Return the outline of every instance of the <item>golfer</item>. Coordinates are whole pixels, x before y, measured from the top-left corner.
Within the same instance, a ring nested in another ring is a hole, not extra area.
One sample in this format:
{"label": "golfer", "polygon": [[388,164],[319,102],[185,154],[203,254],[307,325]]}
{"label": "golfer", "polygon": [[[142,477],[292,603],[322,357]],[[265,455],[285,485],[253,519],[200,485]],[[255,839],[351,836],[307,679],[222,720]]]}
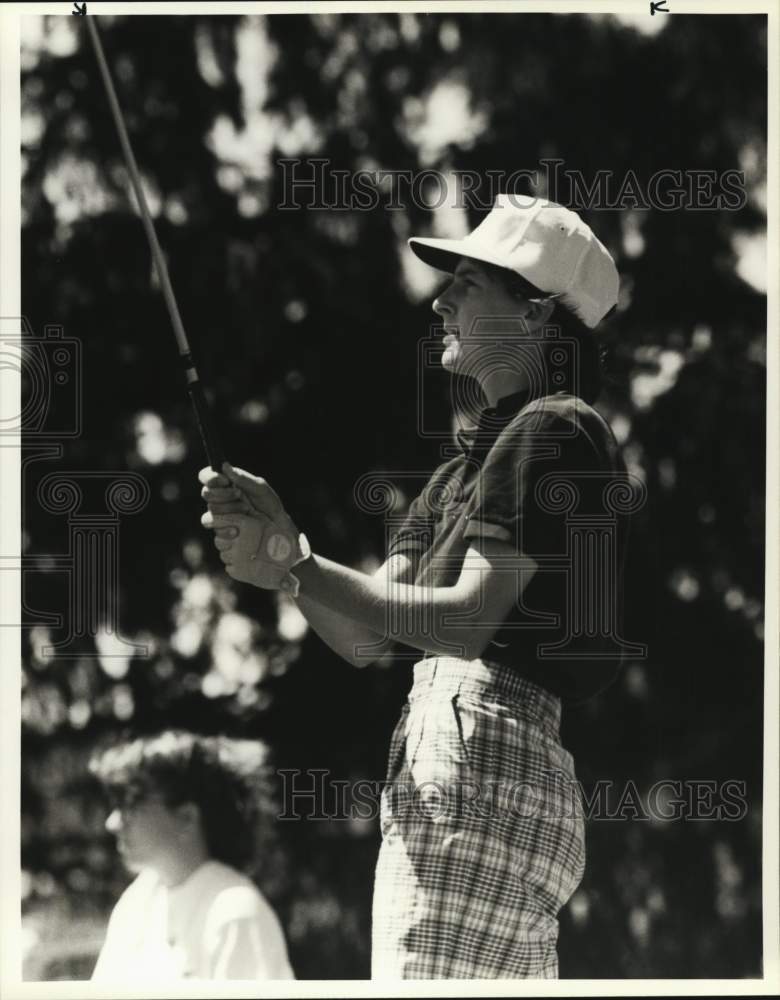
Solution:
{"label": "golfer", "polygon": [[283,932],[270,905],[242,870],[253,854],[252,782],[257,780],[256,745],[219,738],[207,738],[180,731],[168,731],[154,737],[145,737],[107,749],[93,758],[89,768],[101,780],[115,805],[105,825],[116,836],[121,859],[136,877],[115,905],[92,979],[106,985],[191,979],[214,980],[249,980],[292,979]]}
{"label": "golfer", "polygon": [[452,277],[432,306],[444,328],[442,365],[479,389],[483,405],[476,428],[458,436],[461,452],[443,463],[414,502],[380,569],[371,576],[315,554],[267,482],[225,464],[223,476],[204,468],[200,477],[208,510],[203,517],[231,577],[262,588],[286,590],[324,641],[350,662],[360,666],[399,642],[419,653],[411,691],[393,735],[381,805],[382,844],[375,877],[372,936],[372,977],[397,979],[557,977],[557,914],[578,886],[584,872],[585,848],[572,759],[558,737],[562,702],[583,700],[606,686],[616,675],[614,615],[621,575],[598,568],[620,566],[614,555],[575,543],[565,511],[585,504],[584,517],[605,524],[598,502],[606,477],[622,475],[623,468],[612,431],[592,406],[600,389],[599,351],[593,331],[617,303],[618,275],[611,255],[577,214],[547,201],[503,194],[479,226],[462,240],[413,238],[410,246],[422,260]]}

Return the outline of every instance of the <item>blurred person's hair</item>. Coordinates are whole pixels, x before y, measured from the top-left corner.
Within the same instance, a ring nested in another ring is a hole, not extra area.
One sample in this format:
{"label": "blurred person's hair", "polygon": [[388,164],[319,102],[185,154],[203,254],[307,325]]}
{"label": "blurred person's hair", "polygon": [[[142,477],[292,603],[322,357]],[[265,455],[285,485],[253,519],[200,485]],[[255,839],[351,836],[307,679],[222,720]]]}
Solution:
{"label": "blurred person's hair", "polygon": [[158,734],[122,742],[96,752],[89,763],[89,769],[102,784],[111,800],[118,806],[127,806],[156,794],[171,808],[186,803],[193,803],[198,807],[202,830],[208,851],[212,858],[243,870],[253,861],[256,825],[262,808],[261,800],[266,784],[263,746],[257,742],[217,736],[203,736],[180,730],[169,730]]}
{"label": "blurred person's hair", "polygon": [[[576,369],[571,369],[570,374],[556,389],[575,394],[589,404],[595,403],[601,393],[604,383],[606,350],[600,347],[594,331],[557,300],[553,299],[554,309],[545,326],[558,328],[561,338],[551,338],[547,346],[548,351],[554,349],[561,341],[570,340],[575,342],[578,365]],[[490,275],[499,280],[511,295],[524,299],[545,299],[549,295],[509,269],[486,263],[482,265]]]}

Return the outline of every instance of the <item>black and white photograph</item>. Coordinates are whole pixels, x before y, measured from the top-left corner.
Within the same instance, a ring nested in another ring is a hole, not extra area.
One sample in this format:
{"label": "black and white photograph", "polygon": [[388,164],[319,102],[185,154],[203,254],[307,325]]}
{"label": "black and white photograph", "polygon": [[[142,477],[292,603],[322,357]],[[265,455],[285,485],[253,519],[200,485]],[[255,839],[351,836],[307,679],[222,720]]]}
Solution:
{"label": "black and white photograph", "polygon": [[0,995],[8,1000],[56,997],[766,994],[780,992],[778,880],[778,7],[772,2],[460,3],[1,3],[0,382],[2,683]]}

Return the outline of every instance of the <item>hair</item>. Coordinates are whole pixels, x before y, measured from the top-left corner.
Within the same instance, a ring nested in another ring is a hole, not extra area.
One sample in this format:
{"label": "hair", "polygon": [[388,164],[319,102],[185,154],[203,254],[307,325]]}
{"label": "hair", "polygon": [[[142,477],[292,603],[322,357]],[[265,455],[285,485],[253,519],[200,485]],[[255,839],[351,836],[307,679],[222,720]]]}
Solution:
{"label": "hair", "polygon": [[112,799],[121,804],[153,794],[160,794],[168,808],[191,802],[198,807],[203,835],[210,856],[234,867],[246,868],[254,857],[255,827],[259,809],[259,790],[263,776],[263,747],[256,742],[232,740],[222,737],[206,737],[179,730],[169,730],[154,736],[143,737],[116,745],[95,754],[89,762],[89,771],[97,777]]}
{"label": "hair", "polygon": [[[556,391],[564,391],[576,395],[590,405],[598,399],[604,384],[604,352],[600,347],[592,329],[587,327],[572,311],[554,299],[554,309],[546,325],[558,327],[562,339],[576,342],[577,369],[564,372],[564,381],[556,385]],[[525,279],[509,269],[490,264],[483,264],[489,273],[501,281],[511,294],[524,299],[545,298],[549,293],[542,291]],[[546,346],[545,357],[556,345],[561,339],[551,339]]]}

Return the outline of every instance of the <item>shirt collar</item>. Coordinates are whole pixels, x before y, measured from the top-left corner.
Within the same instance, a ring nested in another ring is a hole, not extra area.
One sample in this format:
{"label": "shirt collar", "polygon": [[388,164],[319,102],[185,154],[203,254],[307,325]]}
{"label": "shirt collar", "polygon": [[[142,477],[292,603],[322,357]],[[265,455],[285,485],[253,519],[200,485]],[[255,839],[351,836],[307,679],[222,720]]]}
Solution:
{"label": "shirt collar", "polygon": [[494,415],[501,418],[511,418],[522,409],[526,402],[530,401],[531,393],[529,389],[523,389],[504,396],[499,399],[494,407],[486,407],[483,411],[483,415]]}
{"label": "shirt collar", "polygon": [[500,432],[511,420],[531,399],[531,393],[528,388],[500,397],[494,406],[488,406],[481,409],[476,427],[458,431],[456,436],[459,444],[465,455],[471,458],[483,456],[487,453]]}

